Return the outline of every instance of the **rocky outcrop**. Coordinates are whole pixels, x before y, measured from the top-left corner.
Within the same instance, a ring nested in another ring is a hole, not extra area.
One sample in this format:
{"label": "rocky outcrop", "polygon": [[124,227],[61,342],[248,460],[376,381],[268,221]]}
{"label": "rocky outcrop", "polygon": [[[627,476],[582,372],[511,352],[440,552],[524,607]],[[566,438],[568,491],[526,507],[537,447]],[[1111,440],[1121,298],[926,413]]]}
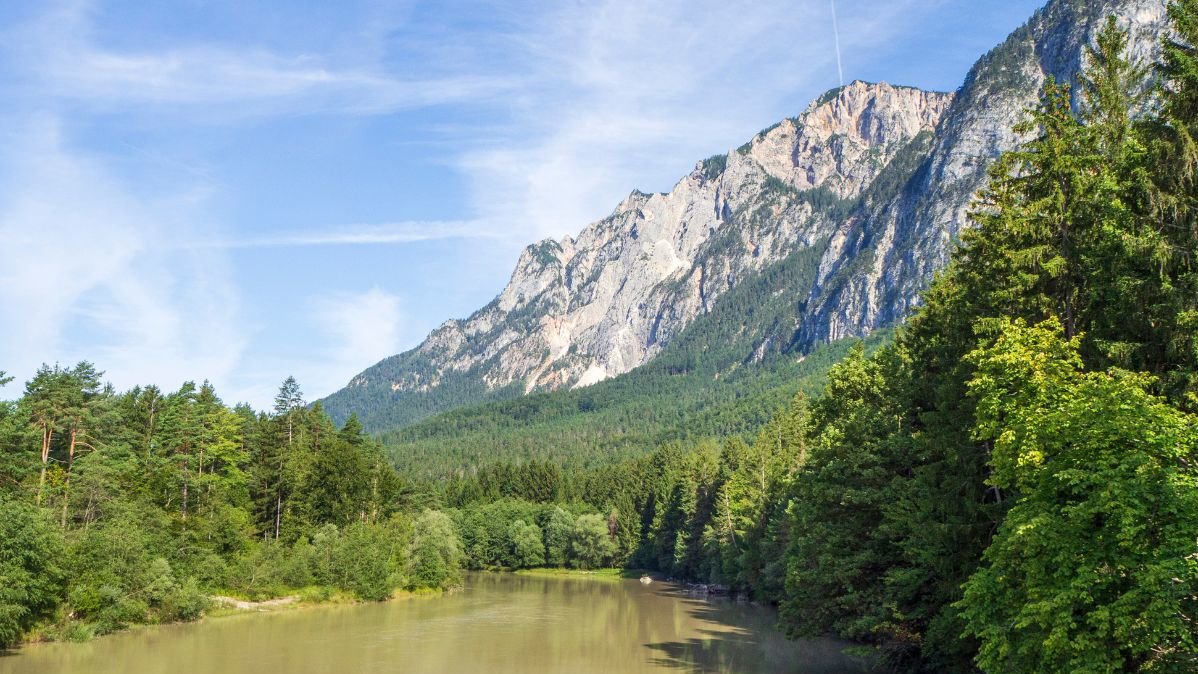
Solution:
{"label": "rocky outcrop", "polygon": [[[892,159],[918,135],[931,133],[951,103],[953,95],[856,81],[824,96],[801,115],[761,132],[738,150],[702,161],[667,194],[632,193],[608,217],[583,229],[577,237],[539,242],[524,249],[509,282],[495,300],[467,319],[444,322],[415,351],[383,362],[355,378],[347,388],[371,390],[396,402],[438,388],[449,378],[467,376],[482,383],[473,396],[517,386],[523,392],[587,385],[627,372],[651,359],[722,294],[752,273],[802,247],[823,246],[839,224],[833,210],[861,196]],[[337,415],[340,394],[333,395],[325,405]]]}
{"label": "rocky outcrop", "polygon": [[1001,153],[1016,148],[1021,139],[1011,130],[1035,103],[1048,77],[1072,84],[1082,66],[1086,47],[1106,17],[1114,14],[1131,35],[1132,54],[1139,63],[1152,63],[1159,53],[1160,39],[1167,27],[1166,3],[1162,0],[1054,0],[974,66],[937,130],[934,147],[909,186],[887,198],[866,205],[837,229],[802,317],[798,348],[809,349],[817,342],[865,334],[879,326],[898,322],[913,308],[934,272],[945,265],[962,228],[969,226],[969,211],[987,180],[987,170]]}
{"label": "rocky outcrop", "polygon": [[1135,56],[1151,60],[1166,22],[1164,0],[1055,0],[978,63],[956,95],[858,81],[825,94],[802,114],[761,132],[740,148],[702,161],[667,194],[632,193],[606,218],[561,241],[547,240],[525,248],[508,284],[494,301],[467,319],[446,321],[415,350],[381,361],[324,402],[335,419],[355,410],[371,430],[403,425],[445,409],[490,398],[587,385],[624,373],[653,359],[699,317],[708,314],[725,293],[798,252],[811,252],[820,262],[776,318],[769,336],[753,335],[749,358],[761,357],[768,348],[805,351],[824,341],[859,335],[900,320],[914,306],[933,273],[946,262],[993,160],[1019,142],[1012,129],[1049,77],[1072,82],[1099,21],[1112,12],[1132,31]]}

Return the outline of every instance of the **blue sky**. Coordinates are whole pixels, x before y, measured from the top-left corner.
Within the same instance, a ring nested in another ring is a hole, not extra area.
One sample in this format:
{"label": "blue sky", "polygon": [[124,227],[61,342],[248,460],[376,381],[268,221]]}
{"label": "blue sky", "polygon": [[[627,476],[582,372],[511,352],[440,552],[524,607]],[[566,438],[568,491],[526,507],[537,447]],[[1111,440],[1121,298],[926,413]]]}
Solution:
{"label": "blue sky", "polygon": [[[283,377],[296,375],[310,400],[330,393],[378,359],[416,345],[436,325],[482,306],[502,288],[523,244],[573,233],[610,211],[631,189],[666,191],[701,158],[733,148],[839,83],[829,0],[490,2],[163,0],[8,0],[0,6],[0,308],[0,367],[24,382],[41,362],[94,361],[120,389],[144,382],[175,389],[185,380],[211,379],[226,401],[266,406]],[[974,61],[1030,16],[1040,0],[837,0],[844,77],[954,91]]]}

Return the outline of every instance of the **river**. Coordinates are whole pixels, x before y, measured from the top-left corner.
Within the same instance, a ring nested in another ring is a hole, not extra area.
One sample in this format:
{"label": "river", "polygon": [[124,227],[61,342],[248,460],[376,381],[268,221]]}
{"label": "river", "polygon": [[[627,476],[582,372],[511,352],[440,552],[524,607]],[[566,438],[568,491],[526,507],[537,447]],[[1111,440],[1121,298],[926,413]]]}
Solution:
{"label": "river", "polygon": [[863,671],[856,662],[842,655],[837,644],[826,640],[787,641],[773,627],[777,615],[771,609],[726,601],[708,601],[687,595],[666,583],[643,585],[637,581],[499,574],[470,574],[463,590],[452,595],[402,599],[385,603],[342,606],[325,606],[212,618],[197,624],[152,627],[113,635],[78,644],[34,644],[0,656],[0,674],[41,674],[77,672],[91,674],[275,674],[357,673],[628,674],[669,671],[732,674],[837,674]]}

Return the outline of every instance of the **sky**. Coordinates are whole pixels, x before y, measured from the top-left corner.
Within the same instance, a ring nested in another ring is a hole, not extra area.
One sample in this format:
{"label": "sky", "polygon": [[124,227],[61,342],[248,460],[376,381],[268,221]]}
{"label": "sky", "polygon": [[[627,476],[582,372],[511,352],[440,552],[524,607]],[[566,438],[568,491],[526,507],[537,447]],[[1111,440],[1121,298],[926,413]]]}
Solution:
{"label": "sky", "polygon": [[572,234],[605,215],[631,190],[667,191],[701,159],[737,146],[780,119],[794,116],[843,77],[955,91],[974,61],[1027,19],[1041,0],[836,0],[841,63],[838,67],[831,0],[601,0],[548,2],[356,0],[6,0],[0,6],[0,342],[0,368],[17,378],[0,396],[12,398],[40,364],[93,362],[118,389],[149,383],[176,390],[186,380],[210,380],[226,402],[268,407],[282,379],[294,375],[310,401],[331,393],[379,359],[414,347],[439,323],[468,315],[500,292],[525,244]]}

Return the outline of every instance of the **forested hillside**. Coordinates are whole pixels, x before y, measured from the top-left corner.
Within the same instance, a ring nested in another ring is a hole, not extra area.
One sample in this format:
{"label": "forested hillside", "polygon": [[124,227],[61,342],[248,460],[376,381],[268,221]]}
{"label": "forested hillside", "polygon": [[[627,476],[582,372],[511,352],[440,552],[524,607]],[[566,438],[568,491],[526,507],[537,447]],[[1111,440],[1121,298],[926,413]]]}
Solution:
{"label": "forested hillside", "polygon": [[[803,358],[790,354],[772,354],[759,363],[733,349],[689,352],[681,349],[626,375],[582,389],[537,394],[444,413],[412,426],[381,434],[387,456],[402,473],[419,479],[471,474],[488,464],[534,460],[550,461],[568,468],[592,467],[643,455],[665,442],[692,442],[707,438],[752,436],[798,392],[815,395],[823,386],[828,368],[847,353],[856,340],[845,340],[822,347]],[[891,332],[883,329],[863,341],[871,351],[890,340]]]}

